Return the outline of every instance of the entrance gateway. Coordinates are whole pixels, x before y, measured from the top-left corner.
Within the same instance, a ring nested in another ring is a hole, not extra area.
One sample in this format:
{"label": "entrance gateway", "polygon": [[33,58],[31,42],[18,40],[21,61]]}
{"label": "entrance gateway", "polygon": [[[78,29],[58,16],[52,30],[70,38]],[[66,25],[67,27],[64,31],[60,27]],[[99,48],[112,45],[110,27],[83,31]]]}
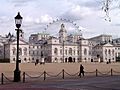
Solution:
{"label": "entrance gateway", "polygon": [[72,62],[72,57],[69,57],[68,60],[68,62]]}

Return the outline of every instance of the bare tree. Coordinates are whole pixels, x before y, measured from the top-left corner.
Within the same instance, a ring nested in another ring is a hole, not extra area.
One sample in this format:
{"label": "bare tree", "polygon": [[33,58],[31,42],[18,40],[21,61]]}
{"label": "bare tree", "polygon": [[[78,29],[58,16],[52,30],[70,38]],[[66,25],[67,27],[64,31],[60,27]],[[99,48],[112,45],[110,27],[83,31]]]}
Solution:
{"label": "bare tree", "polygon": [[107,21],[111,22],[111,19],[109,15],[110,9],[110,5],[112,1],[113,0],[105,0],[103,1],[103,5],[102,9],[105,13],[106,14],[105,19]]}
{"label": "bare tree", "polygon": [[103,0],[102,10],[105,12],[105,20],[111,22],[110,11],[111,11],[117,8],[120,8],[120,0]]}

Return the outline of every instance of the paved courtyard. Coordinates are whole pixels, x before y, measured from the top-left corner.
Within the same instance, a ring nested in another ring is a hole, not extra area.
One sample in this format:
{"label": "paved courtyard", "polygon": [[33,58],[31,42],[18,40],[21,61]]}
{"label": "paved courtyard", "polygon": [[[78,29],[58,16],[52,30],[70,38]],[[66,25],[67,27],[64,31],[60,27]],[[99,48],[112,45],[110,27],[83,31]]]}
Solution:
{"label": "paved courtyard", "polygon": [[53,80],[40,81],[36,80],[38,81],[28,82],[28,81],[25,83],[20,82],[18,83],[12,83],[1,85],[0,86],[0,90],[120,90],[120,76],[103,76],[101,77],[85,77],[74,79],[61,79],[55,80],[57,79]]}

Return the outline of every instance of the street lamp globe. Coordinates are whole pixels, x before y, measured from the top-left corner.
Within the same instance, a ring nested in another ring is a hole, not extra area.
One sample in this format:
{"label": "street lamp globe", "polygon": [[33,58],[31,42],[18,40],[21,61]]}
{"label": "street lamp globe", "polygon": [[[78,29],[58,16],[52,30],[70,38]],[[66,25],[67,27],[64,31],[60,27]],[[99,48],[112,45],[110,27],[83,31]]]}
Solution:
{"label": "street lamp globe", "polygon": [[17,28],[20,28],[21,27],[23,16],[22,18],[19,11],[17,15],[15,18],[15,23]]}

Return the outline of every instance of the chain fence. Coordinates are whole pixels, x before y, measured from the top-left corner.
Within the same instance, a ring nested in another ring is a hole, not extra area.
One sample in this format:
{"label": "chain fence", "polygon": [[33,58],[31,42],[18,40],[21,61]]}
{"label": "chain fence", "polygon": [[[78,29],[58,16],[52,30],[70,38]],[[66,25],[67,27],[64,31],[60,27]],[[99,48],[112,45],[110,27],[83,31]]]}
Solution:
{"label": "chain fence", "polygon": [[[45,71],[36,76],[35,75],[33,76],[25,72],[23,72],[22,77],[21,75],[23,83],[27,82],[25,81],[28,80],[32,79],[39,80],[40,80],[42,77],[44,81],[45,80],[48,78],[53,78],[62,77],[62,79],[65,79],[65,76],[67,79],[67,76],[74,77],[79,77],[79,75],[80,71],[77,72],[73,74],[69,73],[63,69],[62,71],[61,71],[57,74],[50,74],[50,73]],[[120,72],[118,71],[116,71],[112,69],[109,71],[104,72],[100,72],[100,71],[96,69],[95,71],[91,71],[91,72],[84,71],[85,76],[87,77],[87,74],[92,74],[92,75],[97,77],[98,76],[107,76],[120,75]],[[5,74],[1,73],[1,84],[5,84],[3,83],[7,81],[9,82],[13,82],[13,80],[9,79],[11,77],[8,78]]]}
{"label": "chain fence", "polygon": [[1,73],[1,84],[4,84],[6,82],[13,82],[13,80],[9,79],[5,74]]}

